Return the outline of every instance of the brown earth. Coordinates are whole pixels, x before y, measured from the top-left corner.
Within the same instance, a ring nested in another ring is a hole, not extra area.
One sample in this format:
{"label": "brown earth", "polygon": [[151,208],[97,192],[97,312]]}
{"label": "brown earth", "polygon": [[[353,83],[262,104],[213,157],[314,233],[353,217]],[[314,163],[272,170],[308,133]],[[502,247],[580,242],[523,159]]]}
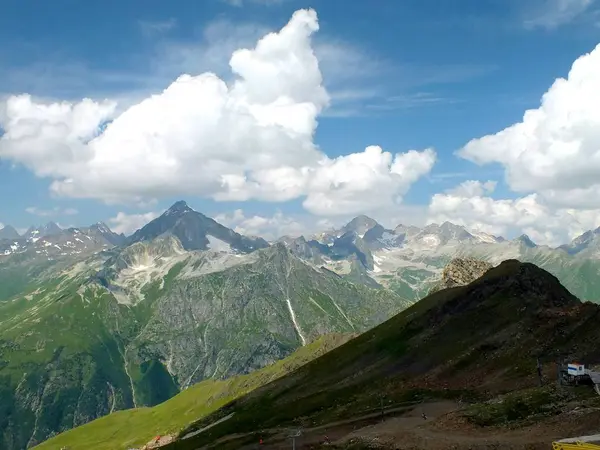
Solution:
{"label": "brown earth", "polygon": [[[295,438],[295,446],[296,450],[309,449],[355,449],[375,448],[401,450],[489,450],[493,449],[514,450],[549,450],[552,442],[564,438],[596,433],[600,430],[600,408],[579,409],[573,404],[562,414],[525,426],[478,427],[468,422],[462,414],[463,407],[460,403],[449,401],[441,401],[416,405],[409,408],[394,408],[386,410],[383,417],[377,413],[315,427],[303,429],[301,436]],[[263,443],[242,444],[250,434],[241,434],[230,436],[214,443],[205,449],[225,448],[278,450],[293,448],[291,436],[297,430],[279,429],[264,430]],[[235,446],[236,441],[240,442],[240,447]],[[325,443],[328,438],[330,445]]]}

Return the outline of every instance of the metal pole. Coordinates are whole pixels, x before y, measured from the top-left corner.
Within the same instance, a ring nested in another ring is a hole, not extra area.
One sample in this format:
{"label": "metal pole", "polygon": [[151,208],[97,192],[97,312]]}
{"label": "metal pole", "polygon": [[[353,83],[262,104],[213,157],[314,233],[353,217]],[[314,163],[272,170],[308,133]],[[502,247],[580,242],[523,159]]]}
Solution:
{"label": "metal pole", "polygon": [[292,449],[295,450],[296,446],[295,448],[295,437],[292,437],[292,442],[293,446],[292,444]]}

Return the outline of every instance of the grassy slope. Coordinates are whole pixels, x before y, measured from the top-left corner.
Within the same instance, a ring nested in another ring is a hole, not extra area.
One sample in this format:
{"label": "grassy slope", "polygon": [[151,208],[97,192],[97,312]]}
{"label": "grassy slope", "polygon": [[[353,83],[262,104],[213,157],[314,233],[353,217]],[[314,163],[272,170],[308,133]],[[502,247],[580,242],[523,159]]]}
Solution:
{"label": "grassy slope", "polygon": [[472,285],[440,291],[427,297],[390,320],[302,367],[293,373],[247,395],[192,426],[189,430],[198,429],[233,412],[232,418],[193,438],[168,445],[169,450],[195,449],[230,434],[286,426],[306,426],[358,415],[377,406],[382,395],[387,404],[423,398],[466,397],[479,398],[536,384],[535,363],[537,355],[553,362],[553,351],[574,352],[585,360],[600,360],[597,344],[600,332],[595,324],[600,317],[598,305],[582,304],[559,284],[551,275],[531,265],[510,261],[494,269]]}
{"label": "grassy slope", "polygon": [[247,375],[238,376],[223,380],[208,380],[195,385],[167,401],[152,408],[142,408],[119,411],[57,436],[35,447],[40,450],[67,447],[74,450],[79,449],[115,450],[128,448],[142,445],[155,436],[178,432],[191,423],[213,412],[229,402],[293,370],[348,340],[351,335],[327,335],[301,348],[285,359]]}

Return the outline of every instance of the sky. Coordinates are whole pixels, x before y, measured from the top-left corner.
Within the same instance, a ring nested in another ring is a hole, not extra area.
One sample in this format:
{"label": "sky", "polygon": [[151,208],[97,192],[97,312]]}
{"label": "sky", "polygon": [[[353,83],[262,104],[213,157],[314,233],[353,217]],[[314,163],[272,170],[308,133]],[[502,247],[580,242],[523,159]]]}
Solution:
{"label": "sky", "polygon": [[170,0],[107,0],[103,2],[4,0],[0,4],[0,157],[0,223],[22,229],[51,220],[63,226],[85,226],[102,220],[117,232],[131,233],[181,198],[194,208],[243,233],[272,238],[286,234],[307,234],[344,223],[356,215],[367,214],[387,227],[448,221],[476,230],[512,238],[526,232],[536,243],[558,245],[600,225],[600,46],[600,0],[355,0]]}

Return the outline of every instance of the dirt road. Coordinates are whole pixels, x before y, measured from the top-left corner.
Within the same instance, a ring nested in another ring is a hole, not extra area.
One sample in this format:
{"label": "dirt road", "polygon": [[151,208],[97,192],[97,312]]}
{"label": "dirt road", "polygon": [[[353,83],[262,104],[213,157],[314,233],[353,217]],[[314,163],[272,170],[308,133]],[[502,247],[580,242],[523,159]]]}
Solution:
{"label": "dirt road", "polygon": [[[380,414],[371,414],[349,420],[341,421],[317,427],[304,429],[302,435],[296,438],[296,450],[326,448],[322,446],[326,436],[333,445],[342,447],[356,440],[371,443],[376,448],[403,450],[425,449],[430,450],[489,450],[493,449],[512,450],[548,450],[552,441],[562,439],[571,431],[585,428],[586,420],[591,428],[599,423],[600,414],[586,419],[576,417],[550,418],[545,422],[530,426],[516,429],[500,428],[477,428],[456,420],[456,411],[460,408],[457,403],[446,401],[416,405],[409,408],[399,409],[394,413],[387,411],[388,415],[382,418]],[[253,444],[234,447],[243,450],[263,449],[267,450],[292,449],[289,429],[266,430],[263,445]],[[223,444],[244,436],[239,435],[220,442]],[[218,444],[210,448],[220,448]],[[421,417],[424,412],[427,418]]]}

